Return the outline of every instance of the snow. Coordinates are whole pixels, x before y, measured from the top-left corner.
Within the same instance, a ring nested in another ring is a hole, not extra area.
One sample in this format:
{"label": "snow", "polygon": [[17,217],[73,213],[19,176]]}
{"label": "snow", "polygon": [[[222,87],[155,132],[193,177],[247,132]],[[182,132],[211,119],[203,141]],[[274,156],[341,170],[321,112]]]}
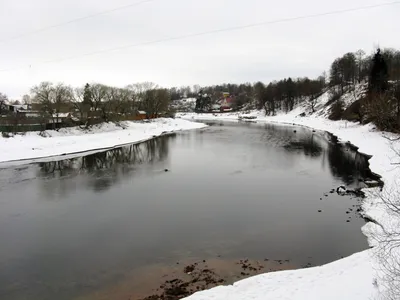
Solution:
{"label": "snow", "polygon": [[153,120],[149,122],[122,122],[118,124],[112,123],[104,123],[86,130],[78,127],[64,128],[57,131],[45,131],[42,135],[47,137],[40,136],[38,132],[29,132],[24,135],[18,135],[8,138],[0,137],[0,162],[7,162],[21,160],[29,160],[53,156],[58,156],[97,150],[97,151],[110,149],[122,145],[140,142],[165,133],[182,130],[195,129],[205,127],[204,124],[192,122],[180,119],[171,119],[163,118]]}
{"label": "snow", "polygon": [[70,116],[70,113],[55,113],[51,116],[54,118],[58,118],[56,117],[61,118],[66,118]]}
{"label": "snow", "polygon": [[[382,281],[383,275],[375,254],[378,248],[372,248],[326,265],[314,268],[263,274],[246,279],[229,286],[222,286],[206,291],[199,292],[185,299],[188,300],[202,300],[277,299],[300,300],[341,299],[358,300],[375,299],[385,292],[385,282]],[[304,105],[299,106],[287,114],[281,113],[274,117],[267,116],[261,111],[253,111],[249,113],[199,114],[190,113],[178,114],[181,118],[201,120],[219,120],[239,122],[239,117],[256,117],[253,121],[304,126],[318,130],[327,131],[337,136],[341,142],[349,142],[358,147],[358,151],[373,156],[369,161],[371,170],[382,176],[385,186],[381,192],[376,188],[364,190],[368,196],[363,203],[364,215],[375,221],[380,225],[370,222],[361,229],[368,239],[371,246],[377,246],[376,240],[372,239],[372,235],[381,233],[381,226],[386,229],[395,228],[400,228],[400,221],[389,212],[383,204],[380,197],[383,194],[389,193],[398,185],[397,178],[400,178],[400,169],[392,165],[400,160],[393,149],[400,149],[400,141],[394,142],[389,141],[387,137],[394,138],[393,134],[377,131],[372,124],[362,125],[346,121],[331,121],[326,118],[328,107],[326,107],[329,97],[328,93],[324,93],[317,101],[317,112],[310,115],[309,108]],[[350,99],[353,95],[345,94],[344,101],[346,106],[350,105],[356,98]],[[355,92],[359,95],[363,93],[363,86],[358,86]],[[307,113],[305,117],[298,116],[303,112]],[[399,251],[392,253],[400,257]]]}
{"label": "snow", "polygon": [[250,299],[253,300],[271,300],[275,299],[284,300],[292,300],[296,299],[307,300],[313,299],[318,300],[339,300],[373,299],[376,291],[372,288],[373,284],[373,271],[369,251],[365,251],[353,255],[349,257],[320,267],[290,271],[284,271],[260,275],[248,278],[229,286],[222,286],[210,290],[197,293],[185,299],[188,300],[217,300],[221,299],[238,300]]}

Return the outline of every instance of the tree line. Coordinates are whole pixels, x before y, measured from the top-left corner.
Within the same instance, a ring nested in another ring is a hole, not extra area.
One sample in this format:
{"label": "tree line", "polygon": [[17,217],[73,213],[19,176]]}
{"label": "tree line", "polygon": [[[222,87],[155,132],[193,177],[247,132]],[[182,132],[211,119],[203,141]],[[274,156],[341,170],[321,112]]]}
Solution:
{"label": "tree line", "polygon": [[[24,96],[23,100],[23,104],[29,104],[33,107],[35,107],[43,120],[53,120],[53,124],[64,113],[72,113],[78,117],[81,124],[89,125],[100,122],[117,121],[131,118],[140,110],[146,112],[146,117],[151,118],[168,113],[171,98],[168,89],[162,88],[155,84],[150,82],[139,83],[133,84],[123,88],[113,87],[98,83],[90,84],[88,83],[81,87],[74,88],[62,83],[42,82],[32,88],[30,96]],[[10,114],[5,105],[9,101],[6,95],[0,93],[0,114]]]}
{"label": "tree line", "polygon": [[[360,50],[354,53],[347,53],[341,57],[335,59],[330,68],[329,83],[332,107],[330,118],[334,120],[343,119],[365,123],[374,122],[380,130],[396,131],[400,130],[400,51],[393,49],[377,49],[372,55],[366,56],[364,52]],[[355,95],[356,101],[346,108],[341,98],[344,93],[354,92],[357,84],[363,84],[365,87],[363,95]]]}
{"label": "tree line", "polygon": [[[298,104],[305,103],[313,113],[316,109],[316,99],[329,89],[330,97],[328,104],[332,104],[331,119],[338,119],[344,118],[363,122],[374,121],[381,129],[390,130],[400,127],[400,51],[393,49],[383,49],[376,53],[368,55],[362,50],[347,53],[333,60],[328,73],[325,72],[316,78],[286,78],[267,83],[261,82],[236,84],[230,83],[202,87],[198,85],[167,88],[162,88],[155,84],[150,82],[133,84],[123,88],[118,88],[96,83],[77,88],[73,88],[67,85],[43,82],[31,89],[31,95],[23,96],[23,102],[29,102],[40,103],[44,115],[57,117],[57,114],[63,112],[63,107],[68,105],[78,112],[84,122],[91,123],[94,119],[105,121],[119,119],[138,110],[144,110],[149,115],[155,115],[169,110],[170,101],[185,98],[201,98],[202,105],[198,105],[199,110],[208,111],[222,96],[227,91],[233,98],[233,109],[263,109],[267,115],[274,115],[279,111],[289,112]],[[368,86],[368,96],[352,105],[349,112],[341,100],[342,94],[355,91],[357,84],[364,84]],[[372,73],[378,73],[374,69],[378,60],[384,63],[384,68],[380,70],[379,80],[384,82],[381,91],[371,88]],[[4,104],[8,100],[6,95],[0,93],[0,113],[4,112]]]}
{"label": "tree line", "polygon": [[[200,87],[197,85],[193,87],[175,88],[170,89],[173,101],[188,95],[195,96],[198,100],[197,111],[209,111],[216,102],[221,98],[223,93],[227,92],[233,96],[233,109],[263,109],[267,115],[275,115],[277,111],[289,112],[297,105],[302,103],[309,107],[310,112],[315,112],[316,101],[322,93],[329,91],[329,98],[326,104],[332,106],[329,117],[334,120],[343,119],[365,123],[373,121],[381,130],[400,130],[400,50],[385,48],[368,55],[362,50],[347,53],[333,60],[328,73],[324,72],[316,78],[287,78],[266,83],[262,82],[237,84],[229,83],[217,85]],[[346,107],[341,98],[346,93],[352,95],[354,99],[358,99],[350,107]],[[356,93],[357,86],[362,91],[361,95]]]}

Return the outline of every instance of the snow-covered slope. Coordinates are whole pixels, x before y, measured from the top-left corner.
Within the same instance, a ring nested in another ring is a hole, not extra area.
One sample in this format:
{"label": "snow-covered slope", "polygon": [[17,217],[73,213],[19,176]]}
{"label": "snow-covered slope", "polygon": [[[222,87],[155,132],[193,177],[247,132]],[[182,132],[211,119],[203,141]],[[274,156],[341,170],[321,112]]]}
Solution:
{"label": "snow-covered slope", "polygon": [[[375,299],[385,291],[385,283],[375,253],[380,248],[376,247],[321,267],[299,270],[270,273],[249,278],[229,286],[218,287],[207,291],[197,293],[186,299],[191,300],[224,300],[247,299],[265,299],[316,300],[325,299],[364,300]],[[249,121],[299,125],[333,133],[343,142],[350,142],[358,147],[360,152],[371,155],[370,166],[372,171],[381,175],[385,185],[382,192],[376,189],[370,189],[366,191],[368,196],[363,203],[364,214],[387,229],[395,227],[400,228],[400,221],[390,214],[380,199],[380,195],[392,192],[398,185],[397,178],[400,178],[400,168],[394,167],[393,163],[400,161],[393,149],[400,149],[400,141],[390,142],[387,137],[395,138],[393,134],[377,131],[372,124],[362,125],[346,121],[331,121],[325,118],[329,109],[326,105],[329,99],[329,93],[324,93],[317,101],[317,111],[312,115],[308,104],[302,104],[287,114],[281,112],[274,116],[265,116],[264,111],[253,111],[249,113],[207,114],[182,114],[181,118],[204,120],[221,120],[238,122],[243,117],[257,117]],[[376,246],[372,238],[372,233],[377,234],[381,233],[379,225],[369,222],[361,229],[369,240],[370,244]],[[364,92],[365,87],[359,85],[355,92],[345,94],[342,100],[347,108]],[[393,252],[400,260],[400,254]],[[305,117],[299,116],[305,112]]]}
{"label": "snow-covered slope", "polygon": [[192,111],[195,109],[196,103],[196,98],[183,98],[185,99],[173,100],[172,107],[178,111]]}
{"label": "snow-covered slope", "polygon": [[44,137],[40,136],[38,132],[29,132],[24,135],[19,135],[9,138],[0,137],[0,162],[27,159],[33,159],[43,157],[64,155],[86,151],[103,150],[126,144],[143,141],[166,132],[191,129],[201,128],[206,125],[192,122],[180,119],[157,119],[150,122],[122,122],[118,125],[114,123],[103,123],[88,130],[80,129],[79,127],[65,128],[55,131],[44,131]]}

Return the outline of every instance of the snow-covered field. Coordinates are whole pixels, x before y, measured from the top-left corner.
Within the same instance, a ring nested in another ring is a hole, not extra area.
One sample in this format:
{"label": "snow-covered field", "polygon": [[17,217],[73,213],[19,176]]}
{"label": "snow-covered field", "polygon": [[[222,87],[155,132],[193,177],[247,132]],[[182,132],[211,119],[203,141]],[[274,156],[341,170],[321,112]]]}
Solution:
{"label": "snow-covered field", "polygon": [[[376,249],[370,249],[338,261],[322,266],[308,269],[270,273],[249,278],[228,286],[218,287],[207,291],[199,292],[187,298],[187,300],[206,300],[273,299],[308,300],[333,299],[363,300],[378,299],[385,291],[384,283],[378,260],[375,254]],[[400,158],[395,155],[394,148],[400,148],[400,142],[390,142],[387,137],[395,138],[392,134],[376,131],[373,125],[361,125],[345,121],[331,121],[326,119],[323,105],[326,101],[327,95],[323,94],[318,101],[319,109],[317,113],[310,115],[305,107],[299,107],[287,114],[279,114],[273,117],[265,116],[263,112],[256,111],[246,114],[237,113],[225,114],[181,114],[180,117],[185,119],[238,121],[239,117],[247,116],[258,117],[254,121],[298,125],[309,127],[318,130],[328,131],[335,135],[343,142],[350,142],[359,148],[360,152],[371,155],[370,166],[372,171],[381,175],[385,185],[383,192],[391,191],[397,184],[397,178],[400,178],[400,168],[396,168],[393,163],[399,162]],[[379,190],[375,189],[366,189],[367,197],[363,205],[364,214],[384,227],[395,226],[400,229],[400,222],[387,211],[379,197]],[[365,225],[362,230],[367,237],[371,245],[374,245],[371,232],[380,233],[379,226],[371,222]],[[298,116],[303,112],[308,112],[306,117]]]}
{"label": "snow-covered field", "polygon": [[55,131],[50,130],[45,132],[45,137],[40,136],[37,132],[29,132],[24,135],[19,135],[9,138],[0,137],[0,163],[21,160],[42,158],[52,156],[70,155],[76,153],[88,151],[104,150],[127,144],[134,143],[146,140],[164,133],[182,130],[201,128],[205,125],[180,119],[157,119],[147,123],[143,122],[122,122],[118,125],[111,123],[104,123],[86,130],[80,129],[79,127],[65,128]]}

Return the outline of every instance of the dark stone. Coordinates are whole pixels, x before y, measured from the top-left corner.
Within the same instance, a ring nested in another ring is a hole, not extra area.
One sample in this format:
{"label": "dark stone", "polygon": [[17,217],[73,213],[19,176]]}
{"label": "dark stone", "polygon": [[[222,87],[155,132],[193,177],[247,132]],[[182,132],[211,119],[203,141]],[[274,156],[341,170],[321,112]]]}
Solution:
{"label": "dark stone", "polygon": [[318,212],[322,212],[322,210],[318,210]]}
{"label": "dark stone", "polygon": [[346,187],[344,186],[339,186],[336,190],[337,193],[340,194],[341,194],[346,192]]}
{"label": "dark stone", "polygon": [[167,169],[163,170],[166,172],[169,172],[169,170]]}
{"label": "dark stone", "polygon": [[194,271],[195,267],[194,265],[188,265],[190,266],[186,266],[184,269],[184,273],[190,273]]}

